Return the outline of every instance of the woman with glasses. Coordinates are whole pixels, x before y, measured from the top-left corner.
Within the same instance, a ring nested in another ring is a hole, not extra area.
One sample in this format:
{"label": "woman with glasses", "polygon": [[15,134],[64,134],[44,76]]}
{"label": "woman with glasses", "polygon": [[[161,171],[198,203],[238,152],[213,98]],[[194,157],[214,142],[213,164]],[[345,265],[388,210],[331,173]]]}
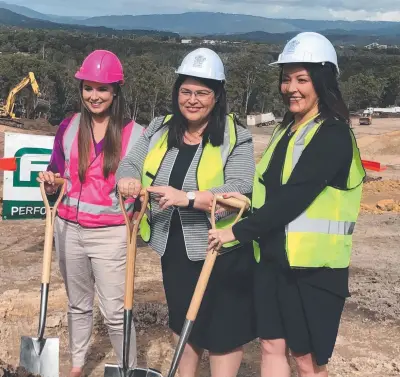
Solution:
{"label": "woman with glasses", "polygon": [[[227,103],[224,85],[225,79],[223,63],[217,54],[210,49],[200,48],[188,54],[177,71],[178,75],[172,94],[173,114],[153,120],[135,146],[135,153],[129,154],[121,163],[117,173],[118,191],[125,197],[136,197],[142,188],[147,188],[151,197],[148,214],[143,219],[141,225],[141,236],[161,257],[163,281],[169,312],[169,324],[176,341],[181,331],[185,318],[206,254],[210,211],[214,194],[235,191],[245,194],[251,193],[255,166],[251,133],[238,123],[232,114],[227,114]],[[225,245],[224,254],[218,258],[198,315],[179,366],[180,377],[196,377],[203,350],[209,350],[212,377],[233,377],[237,375],[243,354],[242,346],[255,338],[253,325],[252,284],[252,258],[251,245],[246,247],[235,242]],[[217,226],[227,226],[232,223],[232,217],[224,216],[230,213],[221,209],[217,218]]]}

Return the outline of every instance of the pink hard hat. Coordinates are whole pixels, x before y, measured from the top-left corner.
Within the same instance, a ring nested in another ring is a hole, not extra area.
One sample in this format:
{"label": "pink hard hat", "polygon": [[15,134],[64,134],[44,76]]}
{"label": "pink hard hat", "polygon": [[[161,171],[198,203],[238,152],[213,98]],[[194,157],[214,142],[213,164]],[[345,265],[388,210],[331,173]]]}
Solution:
{"label": "pink hard hat", "polygon": [[106,50],[95,50],[86,57],[79,70],[75,73],[75,78],[82,80],[85,80],[107,84],[116,83],[124,84],[124,76],[122,64],[115,54]]}

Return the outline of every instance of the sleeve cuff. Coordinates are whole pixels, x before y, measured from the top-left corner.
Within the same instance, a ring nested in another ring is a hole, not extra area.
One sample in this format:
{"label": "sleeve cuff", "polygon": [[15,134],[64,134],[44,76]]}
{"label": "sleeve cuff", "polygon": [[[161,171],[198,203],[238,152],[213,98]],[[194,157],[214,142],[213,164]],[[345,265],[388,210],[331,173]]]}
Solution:
{"label": "sleeve cuff", "polygon": [[232,231],[236,240],[237,240],[241,243],[245,243],[249,242],[253,240],[252,236],[246,230],[246,219],[243,219],[243,220],[234,225],[233,224]]}

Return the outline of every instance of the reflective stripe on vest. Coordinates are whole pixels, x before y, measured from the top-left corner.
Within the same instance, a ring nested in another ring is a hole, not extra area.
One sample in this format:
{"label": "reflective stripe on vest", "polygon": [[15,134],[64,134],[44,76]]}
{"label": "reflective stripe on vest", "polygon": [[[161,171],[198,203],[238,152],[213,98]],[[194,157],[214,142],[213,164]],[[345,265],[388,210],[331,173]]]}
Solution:
{"label": "reflective stripe on vest", "polygon": [[[91,152],[91,162],[87,170],[88,178],[83,184],[79,181],[78,172],[79,165],[78,156],[78,135],[80,120],[80,114],[75,114],[63,136],[63,145],[65,160],[65,170],[64,177],[67,181],[67,187],[66,194],[59,206],[59,214],[64,219],[78,222],[83,226],[94,227],[98,226],[119,225],[124,223],[124,219],[115,192],[115,175],[111,173],[107,180],[104,178],[102,172],[103,167],[102,162],[103,156],[102,152],[96,157],[93,146]],[[143,132],[143,127],[132,122],[125,126],[122,132],[122,149],[121,158],[127,154],[139,138]],[[128,212],[132,212],[133,206],[133,201],[128,201],[125,206]],[[96,177],[94,180],[89,178]]]}
{"label": "reflective stripe on vest", "polygon": [[[347,190],[341,190],[327,186],[308,208],[298,217],[286,226],[286,250],[289,263],[291,267],[319,267],[342,268],[349,267],[352,242],[352,236],[359,211],[362,189],[362,183],[365,175],[355,137],[350,129],[353,148],[353,158],[347,183]],[[283,168],[282,177],[282,184],[286,184],[302,153],[321,126],[323,122],[316,122],[315,117],[299,126],[289,143]],[[262,176],[268,167],[277,144],[287,130],[281,130],[277,128],[273,138],[258,165],[254,182],[253,201],[253,210],[259,208],[265,203],[266,197],[265,188],[262,181]],[[255,260],[260,261],[260,251],[258,243],[254,241]]]}
{"label": "reflective stripe on vest", "polygon": [[347,235],[352,235],[355,227],[355,222],[349,221],[336,221],[324,219],[312,219],[307,217],[305,213],[303,213],[288,225],[289,231],[294,232],[314,232],[330,234]]}
{"label": "reflective stripe on vest", "polygon": [[[227,117],[223,144],[218,147],[214,147],[210,142],[204,146],[197,170],[197,182],[200,191],[204,191],[224,184],[224,168],[230,154],[237,143],[236,128],[233,114],[229,114]],[[162,127],[154,133],[149,144],[148,153],[143,166],[142,183],[143,187],[150,187],[156,177],[165,155],[167,151],[168,127],[166,124],[173,116],[168,114],[164,119]],[[151,211],[150,202],[146,214],[142,219],[140,228],[141,236],[145,242],[149,242],[151,235],[151,224],[150,226]],[[232,225],[235,217],[229,216],[216,222],[217,229],[221,229]],[[225,248],[231,247],[240,243],[236,241],[224,245]]]}
{"label": "reflective stripe on vest", "polygon": [[[78,199],[71,197],[66,197],[63,201],[64,205],[71,206],[79,206],[79,210],[83,212],[89,213],[94,215],[113,214],[117,215],[121,214],[121,210],[119,205],[119,201],[113,201],[112,206],[106,206],[94,204],[83,202]],[[128,204],[125,204],[125,209],[130,210],[132,206],[132,202]]]}
{"label": "reflective stripe on vest", "polygon": [[[65,158],[69,160],[71,155],[72,146],[79,129],[80,118],[80,114],[75,114],[71,120],[69,125],[64,135],[63,139],[63,143]],[[136,124],[132,129],[128,144],[126,149],[125,154],[127,154],[143,133],[143,127]]]}

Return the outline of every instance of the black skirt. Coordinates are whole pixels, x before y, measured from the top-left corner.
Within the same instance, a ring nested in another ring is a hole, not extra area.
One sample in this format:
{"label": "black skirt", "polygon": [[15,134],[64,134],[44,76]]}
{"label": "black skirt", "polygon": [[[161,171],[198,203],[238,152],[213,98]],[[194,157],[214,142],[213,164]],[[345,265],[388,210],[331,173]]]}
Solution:
{"label": "black skirt", "polygon": [[326,365],[333,353],[345,300],[345,295],[339,293],[326,287],[317,286],[311,283],[320,272],[329,279],[329,272],[326,268],[312,271],[308,269],[304,271],[286,269],[274,262],[266,261],[261,258],[261,262],[254,268],[254,291],[257,322],[257,335],[262,339],[285,339],[291,351],[300,354],[312,353],[318,365]]}
{"label": "black skirt", "polygon": [[[205,293],[198,315],[193,327],[189,340],[192,345],[216,353],[225,353],[233,350],[251,341],[256,338],[255,319],[253,300],[253,268],[255,264],[251,245],[233,251],[224,255],[218,256]],[[164,286],[169,313],[169,326],[174,333],[180,335],[195,287],[203,265],[203,261],[190,261],[187,255],[179,217],[176,211],[172,217],[170,234],[165,253],[161,259]]]}

